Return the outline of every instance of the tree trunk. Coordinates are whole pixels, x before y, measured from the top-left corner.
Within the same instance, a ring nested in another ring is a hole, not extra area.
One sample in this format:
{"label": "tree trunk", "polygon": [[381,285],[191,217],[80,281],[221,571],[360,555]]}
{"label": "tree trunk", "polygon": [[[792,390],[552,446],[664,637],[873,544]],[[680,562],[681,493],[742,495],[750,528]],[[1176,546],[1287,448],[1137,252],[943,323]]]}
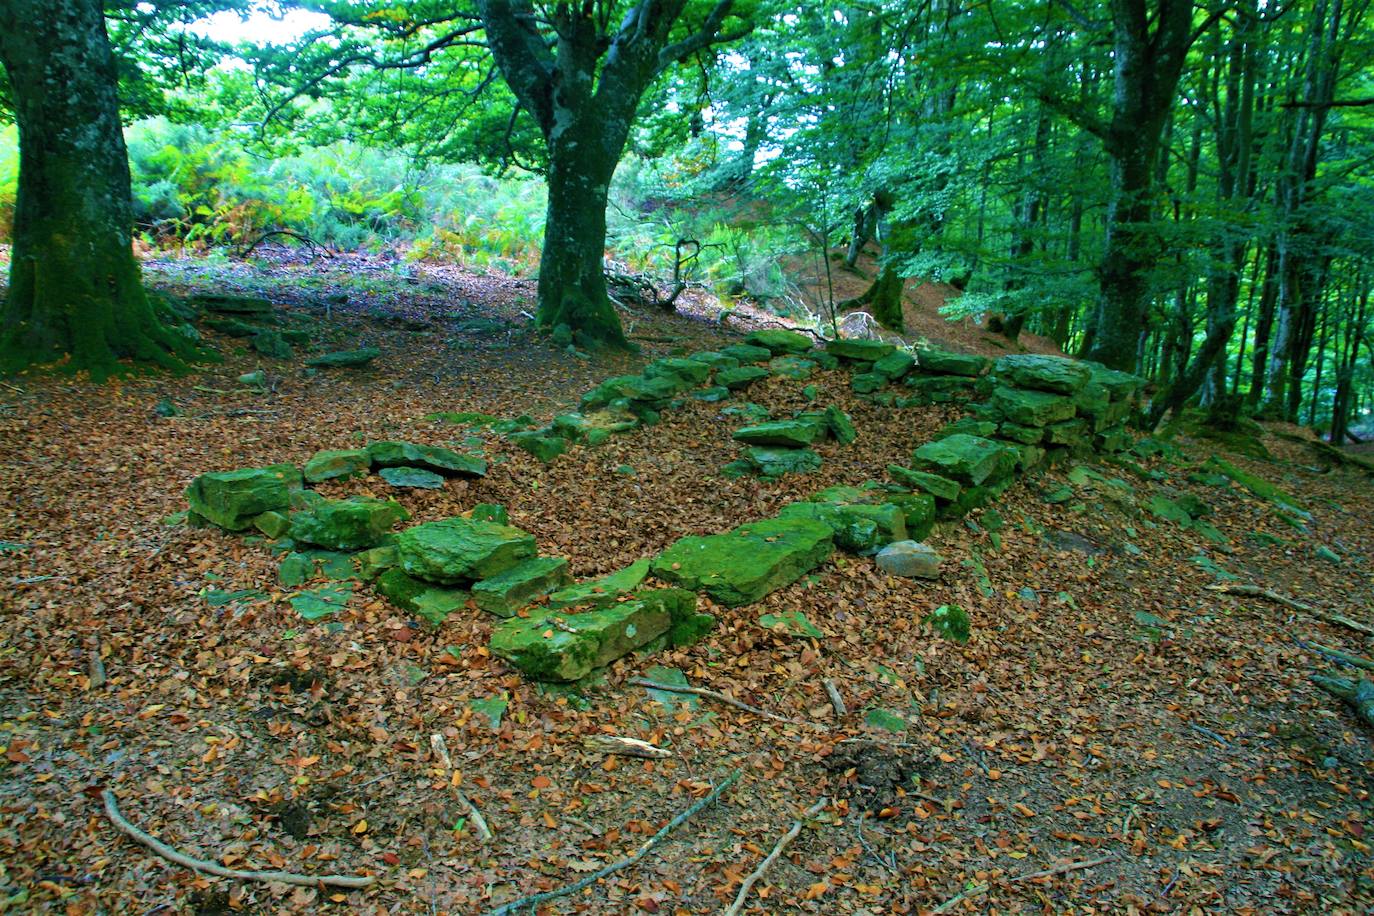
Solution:
{"label": "tree trunk", "polygon": [[10,81],[19,136],[20,170],[14,222],[9,293],[0,316],[0,372],[57,361],[68,371],[87,371],[98,381],[127,368],[118,361],[131,360],[180,369],[195,353],[191,341],[162,327],[142,286],[140,270],[131,250],[132,215],[129,166],[120,123],[114,60],[106,34],[102,5],[94,0],[12,0],[0,5],[0,56]]}
{"label": "tree trunk", "polygon": [[548,199],[538,287],[538,324],[550,329],[566,324],[581,346],[626,346],[626,340],[607,292],[604,268],[607,196],[610,178],[616,163],[599,156],[587,146],[569,139],[551,144],[547,177]]}

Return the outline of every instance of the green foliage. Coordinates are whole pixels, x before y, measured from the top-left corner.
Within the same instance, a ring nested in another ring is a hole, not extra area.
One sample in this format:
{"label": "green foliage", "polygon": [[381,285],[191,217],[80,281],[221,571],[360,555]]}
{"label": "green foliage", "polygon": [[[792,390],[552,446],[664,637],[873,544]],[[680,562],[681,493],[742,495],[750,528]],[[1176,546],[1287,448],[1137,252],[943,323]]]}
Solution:
{"label": "green foliage", "polygon": [[18,162],[17,129],[12,125],[0,126],[0,242],[7,242],[13,221],[18,185]]}
{"label": "green foliage", "polygon": [[941,605],[925,617],[923,622],[930,626],[940,635],[945,638],[962,645],[967,643],[971,634],[969,615],[960,605]]}

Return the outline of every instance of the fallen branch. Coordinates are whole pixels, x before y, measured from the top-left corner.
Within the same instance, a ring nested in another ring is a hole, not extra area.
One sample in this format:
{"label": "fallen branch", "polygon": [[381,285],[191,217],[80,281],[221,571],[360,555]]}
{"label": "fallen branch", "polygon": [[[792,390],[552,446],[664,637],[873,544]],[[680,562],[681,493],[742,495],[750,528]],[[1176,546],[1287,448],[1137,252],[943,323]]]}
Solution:
{"label": "fallen branch", "polygon": [[832,707],[836,714],[837,718],[844,718],[847,714],[847,708],[842,696],[833,680],[825,678],[822,682]]}
{"label": "fallen branch", "polygon": [[1374,726],[1374,682],[1362,678],[1355,680],[1327,675],[1313,674],[1311,681],[1324,691],[1342,700],[1353,709],[1356,714],[1365,724]]}
{"label": "fallen branch", "polygon": [[323,875],[315,876],[277,871],[249,871],[227,868],[216,863],[187,856],[143,831],[123,818],[118,810],[116,798],[112,791],[106,790],[101,793],[106,815],[118,830],[167,860],[199,872],[232,879],[266,882],[276,882],[305,887],[329,886],[356,889],[364,888],[374,883],[375,878],[368,876]]}
{"label": "fallen branch", "polygon": [[533,912],[540,904],[579,892],[604,878],[636,863],[674,830],[703,809],[716,801],[722,793],[740,778],[743,769],[735,769],[708,794],[683,811],[646,841],[631,855],[614,862],[566,887],[521,898],[490,911],[486,916],[504,916],[524,909]]}
{"label": "fallen branch", "polygon": [[[490,842],[494,837],[494,833],[479,810],[458,786],[450,783],[450,787],[463,807],[466,817],[472,822],[478,833],[482,842]],[[451,760],[444,737],[437,733],[431,735],[430,740],[431,748],[447,773],[453,769]]]}
{"label": "fallen branch", "polygon": [[1259,586],[1243,584],[1222,583],[1204,586],[1209,590],[1229,594],[1261,598],[1295,610],[1367,635],[1374,635],[1374,625],[1366,624],[1343,615],[1325,611]]}
{"label": "fallen branch", "polygon": [[723,916],[738,916],[753,887],[800,833],[806,822],[819,814],[829,803],[829,799],[823,796],[819,801],[805,811],[799,820],[794,821],[790,828],[777,842],[769,854],[760,864],[744,881],[732,904],[724,911]]}
{"label": "fallen branch", "polygon": [[[1115,858],[1112,853],[1095,859],[1068,863],[1048,869],[1011,878],[1006,883],[1014,884],[1095,867]],[[947,912],[962,902],[987,892],[991,887],[991,881],[970,888],[943,903],[931,912],[935,914]]]}
{"label": "fallen branch", "polygon": [[716,691],[703,688],[661,683],[644,678],[635,677],[627,679],[627,683],[652,689],[688,694],[714,700],[745,711],[777,721],[793,724],[811,724],[775,714],[743,702]]}
{"label": "fallen branch", "polygon": [[641,740],[621,736],[604,734],[591,736],[584,740],[584,745],[591,749],[614,755],[629,756],[648,759],[662,759],[672,757],[672,752]]}
{"label": "fallen branch", "polygon": [[241,259],[247,259],[263,242],[272,237],[281,236],[293,238],[303,242],[310,246],[312,250],[317,249],[327,257],[333,256],[327,247],[306,235],[290,230],[279,229],[269,231],[263,234],[237,256]]}

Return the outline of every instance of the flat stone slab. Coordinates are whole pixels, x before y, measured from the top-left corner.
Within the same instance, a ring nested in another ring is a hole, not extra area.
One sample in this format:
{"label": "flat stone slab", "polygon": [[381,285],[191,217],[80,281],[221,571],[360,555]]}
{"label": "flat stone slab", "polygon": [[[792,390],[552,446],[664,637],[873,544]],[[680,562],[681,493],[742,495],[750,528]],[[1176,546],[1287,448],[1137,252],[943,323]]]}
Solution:
{"label": "flat stone slab", "polygon": [[[805,334],[783,329],[762,329],[753,332],[746,336],[743,343],[768,349],[773,355],[806,353],[815,347],[813,339]],[[721,352],[732,352],[727,348]]]}
{"label": "flat stone slab", "polygon": [[290,516],[290,537],[299,543],[312,544],[332,550],[351,551],[373,547],[399,522],[410,518],[405,509],[397,502],[366,497],[354,497],[344,500],[323,500],[305,510],[292,512]]}
{"label": "flat stone slab", "polygon": [[400,441],[382,441],[367,444],[366,450],[374,468],[398,467],[415,467],[448,476],[459,476],[473,478],[486,476],[487,464],[483,459],[470,455],[461,454],[446,448]]}
{"label": "flat stone slab", "polygon": [[958,482],[937,474],[906,467],[899,465],[889,464],[887,470],[892,479],[903,486],[927,493],[943,501],[953,501],[958,495],[961,487]]}
{"label": "flat stone slab", "polygon": [[779,517],[743,525],[728,533],[703,537],[694,536],[681,539],[652,562],[652,574],[658,579],[696,591],[704,591],[719,603],[730,607],[753,603],[773,591],[792,583],[824,562],[833,551],[833,533],[829,526],[816,520],[803,518],[783,519]]}
{"label": "flat stone slab", "polygon": [[441,475],[419,468],[402,466],[382,468],[378,474],[383,480],[393,487],[400,489],[439,489],[444,486],[445,478]]}
{"label": "flat stone slab", "polygon": [[644,558],[619,571],[600,578],[575,584],[559,590],[550,595],[547,607],[555,609],[583,605],[602,607],[613,604],[621,597],[638,589],[650,571],[651,559]]}
{"label": "flat stone slab", "polygon": [[494,577],[536,554],[535,536],[517,528],[479,520],[457,517],[415,526],[399,533],[396,543],[399,566],[409,575],[438,584],[453,584]]}
{"label": "flat stone slab", "polygon": [[376,590],[399,608],[414,614],[433,625],[439,625],[452,613],[465,607],[470,598],[469,592],[464,589],[441,586],[415,578],[398,568],[392,568],[382,573],[373,584]]}
{"label": "flat stone slab", "polygon": [[501,617],[511,617],[524,607],[572,581],[566,558],[552,557],[538,557],[518,563],[499,575],[478,582],[472,589],[472,597],[478,608]]}
{"label": "flat stone slab", "polygon": [[648,378],[666,377],[679,380],[688,387],[693,387],[702,383],[710,376],[712,369],[710,364],[690,358],[662,358],[652,362],[645,367],[643,375]]}
{"label": "flat stone slab", "polygon": [[872,367],[872,372],[883,376],[890,381],[896,381],[910,372],[916,365],[916,357],[906,350],[894,349],[891,353],[875,361]]}
{"label": "flat stone slab", "polygon": [[904,510],[893,504],[838,503],[820,502],[797,502],[783,507],[779,514],[779,518],[807,518],[822,522],[832,529],[835,545],[848,552],[858,554],[871,554],[890,542],[907,539]]}
{"label": "flat stone slab", "polygon": [[1008,470],[1006,447],[988,439],[964,434],[956,434],[925,444],[914,451],[914,462],[918,469],[937,474],[970,486],[977,486],[992,477],[998,476]]}
{"label": "flat stone slab", "polygon": [[538,681],[565,682],[580,680],[599,668],[669,633],[676,621],[695,615],[696,596],[679,589],[661,589],[641,592],[632,600],[578,613],[545,610],[525,618],[510,618],[493,631],[489,645],[493,654],[508,661],[526,675]]}
{"label": "flat stone slab", "polygon": [[1029,354],[1013,354],[998,358],[994,365],[994,372],[1001,381],[1017,387],[1071,395],[1084,387],[1092,377],[1092,370],[1086,365],[1078,361],[1063,357]]}
{"label": "flat stone slab", "polygon": [[767,445],[801,448],[811,444],[823,437],[826,427],[825,423],[804,419],[776,420],[744,427],[733,432],[733,438],[738,441],[753,445]]}
{"label": "flat stone slab", "polygon": [[825,351],[842,360],[853,362],[874,363],[896,352],[896,347],[892,344],[879,340],[861,339],[840,339],[828,341]]}
{"label": "flat stone slab", "polygon": [[990,363],[988,359],[982,356],[959,354],[933,349],[917,350],[917,364],[921,371],[938,375],[950,375],[975,378],[985,373]]}
{"label": "flat stone slab", "polygon": [[319,368],[357,368],[365,366],[375,359],[381,356],[381,350],[369,347],[353,350],[332,352],[311,359],[306,362],[307,366]]}
{"label": "flat stone slab", "polygon": [[742,364],[749,364],[763,362],[771,358],[773,352],[765,347],[748,344],[735,344],[722,348],[719,352],[729,357],[736,359]]}
{"label": "flat stone slab", "polygon": [[371,468],[371,457],[366,449],[342,449],[340,450],[322,450],[315,453],[303,466],[303,478],[310,483],[319,483],[330,479],[366,476]]}
{"label": "flat stone slab", "polygon": [[877,554],[876,561],[878,568],[891,575],[902,577],[934,579],[939,578],[942,556],[932,548],[920,542],[909,540],[890,543]]}
{"label": "flat stone slab", "polygon": [[291,503],[287,476],[276,469],[264,468],[251,468],[224,472],[212,472],[200,475],[194,479],[185,493],[191,510],[217,526],[232,531],[242,531],[252,526],[253,518],[261,513],[285,509]]}
{"label": "flat stone slab", "polygon": [[821,456],[809,449],[762,446],[756,446],[745,449],[743,460],[756,472],[764,477],[775,478],[790,473],[808,473],[819,469],[822,464]]}
{"label": "flat stone slab", "polygon": [[1072,398],[1061,394],[1039,391],[1032,391],[1000,386],[992,393],[991,406],[1004,418],[1022,426],[1043,427],[1060,421],[1072,419],[1077,414],[1077,407]]}
{"label": "flat stone slab", "polygon": [[716,374],[715,380],[718,385],[733,391],[741,390],[762,379],[769,377],[770,373],[765,368],[749,365],[736,368],[719,370]]}

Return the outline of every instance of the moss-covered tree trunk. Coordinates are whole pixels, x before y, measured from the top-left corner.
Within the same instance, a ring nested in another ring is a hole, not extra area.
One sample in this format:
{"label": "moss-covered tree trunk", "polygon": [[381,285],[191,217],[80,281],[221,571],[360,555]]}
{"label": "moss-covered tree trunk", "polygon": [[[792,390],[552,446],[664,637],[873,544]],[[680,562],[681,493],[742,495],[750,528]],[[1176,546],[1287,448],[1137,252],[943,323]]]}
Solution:
{"label": "moss-covered tree trunk", "polygon": [[581,139],[589,130],[568,129],[549,145],[548,200],[538,288],[538,324],[551,328],[567,324],[580,344],[622,346],[627,342],[608,295],[604,269],[604,255],[606,240],[606,211],[609,183],[618,159],[602,154],[591,139]]}
{"label": "moss-covered tree trunk", "polygon": [[145,293],[131,247],[130,173],[119,117],[114,59],[106,36],[102,5],[94,0],[6,0],[0,4],[0,57],[10,80],[19,135],[20,161],[9,290],[0,317],[0,372],[58,361],[72,371],[87,370],[97,381],[121,369],[120,359],[177,367],[193,352],[190,342],[162,327]]}

